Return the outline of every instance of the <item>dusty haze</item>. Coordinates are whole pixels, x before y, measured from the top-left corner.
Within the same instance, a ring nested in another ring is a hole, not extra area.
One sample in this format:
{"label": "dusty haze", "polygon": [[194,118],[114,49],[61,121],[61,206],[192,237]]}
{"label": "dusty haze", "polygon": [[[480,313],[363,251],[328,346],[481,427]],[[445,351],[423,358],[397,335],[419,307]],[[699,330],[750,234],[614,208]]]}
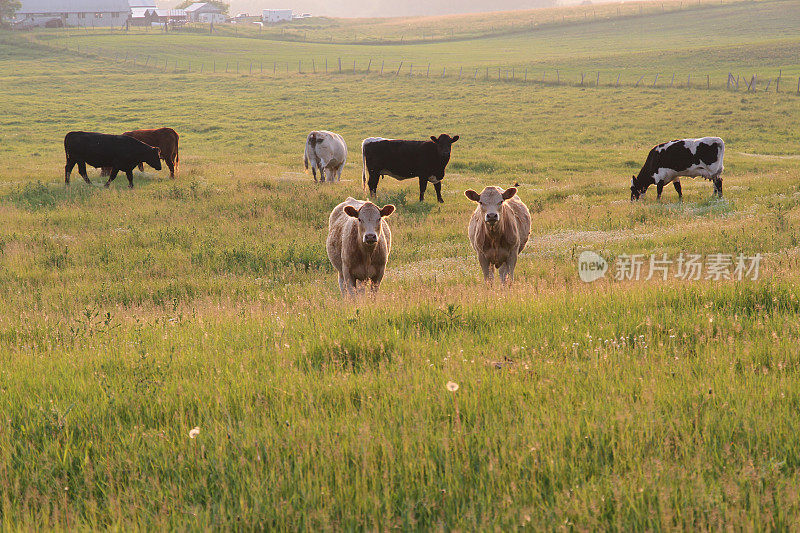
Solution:
{"label": "dusty haze", "polygon": [[460,2],[449,0],[408,0],[400,2],[389,0],[339,0],[335,1],[317,0],[232,0],[230,14],[244,12],[257,15],[264,9],[291,9],[296,13],[309,13],[320,16],[341,17],[374,17],[419,16],[536,8],[556,6],[556,0],[498,0],[494,2],[483,0],[464,0]]}

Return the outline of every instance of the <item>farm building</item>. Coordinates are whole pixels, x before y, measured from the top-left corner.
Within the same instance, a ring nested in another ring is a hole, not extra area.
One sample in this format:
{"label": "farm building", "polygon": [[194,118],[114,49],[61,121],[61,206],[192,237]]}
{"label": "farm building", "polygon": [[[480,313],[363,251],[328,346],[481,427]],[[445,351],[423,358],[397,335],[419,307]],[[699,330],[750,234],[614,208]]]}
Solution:
{"label": "farm building", "polygon": [[171,24],[180,23],[188,21],[188,16],[185,10],[181,9],[156,9],[154,23],[162,24],[167,23]]}
{"label": "farm building", "polygon": [[198,21],[202,23],[214,23],[212,24],[222,23],[226,22],[227,18],[224,14],[220,13],[200,13],[198,17]]}
{"label": "farm building", "polygon": [[[184,9],[190,22],[201,22],[201,15],[206,14],[211,14],[224,15],[220,9],[212,4],[203,2],[195,2]],[[218,22],[215,19],[214,22]]]}
{"label": "farm building", "polygon": [[275,23],[288,21],[292,20],[292,9],[266,9],[268,10],[263,10],[262,17],[263,22],[268,23]]}
{"label": "farm building", "polygon": [[131,15],[131,8],[128,0],[22,0],[21,6],[16,15],[16,23],[22,26],[34,27],[38,26],[57,27],[69,26],[78,27],[121,27],[127,24]]}

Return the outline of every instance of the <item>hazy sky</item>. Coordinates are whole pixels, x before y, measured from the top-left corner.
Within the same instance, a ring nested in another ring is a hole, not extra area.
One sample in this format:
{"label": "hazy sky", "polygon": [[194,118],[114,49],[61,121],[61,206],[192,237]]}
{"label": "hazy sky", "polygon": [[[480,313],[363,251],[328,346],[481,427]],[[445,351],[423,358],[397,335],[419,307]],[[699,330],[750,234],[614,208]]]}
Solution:
{"label": "hazy sky", "polygon": [[554,5],[555,0],[464,0],[460,1],[446,0],[292,0],[232,0],[230,13],[235,14],[241,12],[256,14],[265,9],[291,9],[296,13],[310,13],[314,15],[337,17],[378,17],[432,15],[534,8]]}

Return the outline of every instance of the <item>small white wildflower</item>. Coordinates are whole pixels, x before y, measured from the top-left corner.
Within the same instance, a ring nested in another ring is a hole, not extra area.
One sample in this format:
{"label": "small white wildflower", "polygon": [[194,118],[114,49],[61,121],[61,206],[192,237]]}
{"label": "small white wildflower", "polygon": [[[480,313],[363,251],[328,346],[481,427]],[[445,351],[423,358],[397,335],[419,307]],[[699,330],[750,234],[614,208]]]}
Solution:
{"label": "small white wildflower", "polygon": [[448,381],[446,385],[447,390],[451,392],[455,392],[459,389],[459,385],[457,383],[450,381]]}
{"label": "small white wildflower", "polygon": [[199,427],[195,427],[189,431],[189,438],[192,439],[196,438],[199,434],[200,433],[200,429]]}

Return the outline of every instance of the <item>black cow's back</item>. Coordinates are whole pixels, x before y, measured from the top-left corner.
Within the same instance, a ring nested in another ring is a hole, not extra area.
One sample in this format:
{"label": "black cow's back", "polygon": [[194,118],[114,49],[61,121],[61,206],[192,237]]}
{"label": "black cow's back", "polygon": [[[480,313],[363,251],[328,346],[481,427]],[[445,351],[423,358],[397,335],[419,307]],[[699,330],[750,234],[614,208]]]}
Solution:
{"label": "black cow's back", "polygon": [[419,177],[427,178],[433,175],[438,175],[445,165],[440,161],[435,143],[428,141],[384,139],[378,141],[369,142],[364,145],[363,153],[368,171],[373,172],[380,171],[401,179]]}

